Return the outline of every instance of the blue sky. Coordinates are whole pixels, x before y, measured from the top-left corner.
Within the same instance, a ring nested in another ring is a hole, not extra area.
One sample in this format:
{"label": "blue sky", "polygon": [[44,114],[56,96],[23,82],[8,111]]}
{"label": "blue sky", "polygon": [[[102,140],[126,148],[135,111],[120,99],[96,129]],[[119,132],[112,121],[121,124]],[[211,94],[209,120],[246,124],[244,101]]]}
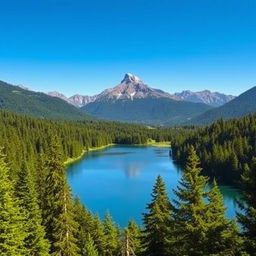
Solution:
{"label": "blue sky", "polygon": [[194,90],[208,89],[236,95],[256,85],[256,0],[118,0],[85,0],[81,1],[71,0],[7,0],[0,0],[1,5],[0,26],[0,79],[15,84],[23,84],[35,90],[42,91],[51,91],[55,90],[71,95],[78,93],[91,95],[99,92],[106,88],[118,84],[127,71],[135,74],[152,87],[163,89],[171,93],[187,89]]}

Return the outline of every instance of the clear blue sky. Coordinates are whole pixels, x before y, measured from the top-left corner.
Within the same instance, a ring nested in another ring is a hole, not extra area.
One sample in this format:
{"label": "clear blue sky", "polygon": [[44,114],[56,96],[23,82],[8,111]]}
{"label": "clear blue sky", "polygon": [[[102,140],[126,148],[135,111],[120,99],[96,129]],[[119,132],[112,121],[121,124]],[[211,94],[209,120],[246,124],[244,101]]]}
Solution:
{"label": "clear blue sky", "polygon": [[149,85],[170,92],[180,91],[185,89],[196,90],[210,89],[236,95],[256,85],[256,0],[250,0],[90,0],[77,1],[73,0],[1,0],[0,30],[0,79],[16,84],[23,84],[35,90],[44,91],[56,90],[69,95],[77,93],[93,95],[108,87],[118,84],[126,72],[131,72],[138,76]]}

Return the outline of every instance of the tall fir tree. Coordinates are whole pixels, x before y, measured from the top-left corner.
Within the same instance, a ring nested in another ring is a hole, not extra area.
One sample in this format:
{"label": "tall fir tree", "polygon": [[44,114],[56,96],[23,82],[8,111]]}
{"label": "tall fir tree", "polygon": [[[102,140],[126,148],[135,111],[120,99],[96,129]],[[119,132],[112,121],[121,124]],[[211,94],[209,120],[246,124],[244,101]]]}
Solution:
{"label": "tall fir tree", "polygon": [[75,217],[75,221],[78,223],[78,227],[76,235],[77,243],[78,246],[80,251],[81,256],[87,256],[86,251],[85,249],[84,251],[85,243],[86,245],[88,239],[88,235],[92,236],[91,235],[94,231],[93,225],[94,221],[94,217],[80,202],[78,198],[76,198],[74,204]]}
{"label": "tall fir tree", "polygon": [[214,179],[212,187],[207,196],[208,202],[208,209],[207,214],[208,222],[207,241],[206,245],[205,250],[209,255],[234,255],[238,256],[243,254],[242,245],[242,240],[239,234],[237,226],[235,220],[231,221],[226,218],[225,213],[226,209],[223,202],[223,198],[215,180]]}
{"label": "tall fir tree", "polygon": [[104,226],[99,217],[97,216],[95,216],[93,222],[93,227],[92,234],[91,234],[98,252],[99,254],[103,256],[106,255],[107,246],[108,240],[107,242],[107,238],[105,234]]}
{"label": "tall fir tree", "polygon": [[82,254],[80,255],[89,256],[99,256],[98,252],[96,248],[93,240],[90,234],[89,233],[87,234],[86,243],[85,242],[84,247],[82,249]]}
{"label": "tall fir tree", "polygon": [[14,185],[9,178],[10,170],[7,165],[5,161],[5,156],[2,152],[2,150],[0,147],[0,210],[0,256],[12,256],[17,255],[22,256],[28,253],[24,245],[24,240],[26,235],[23,229],[25,222],[23,217],[19,206],[18,201],[14,194]]}
{"label": "tall fir tree", "polygon": [[242,183],[243,195],[242,200],[244,201],[239,202],[242,212],[238,213],[238,219],[242,227],[243,234],[245,239],[245,245],[247,250],[250,255],[255,256],[256,254],[256,158],[253,158],[250,166],[246,165],[242,177]]}
{"label": "tall fir tree", "polygon": [[129,246],[136,256],[137,255],[141,255],[142,251],[141,239],[142,233],[141,235],[141,230],[138,226],[135,221],[131,220],[133,221],[129,221],[127,228],[126,228],[128,236],[129,241]]}
{"label": "tall fir tree", "polygon": [[43,221],[46,231],[46,238],[51,242],[50,253],[54,256],[77,256],[79,251],[76,243],[77,241],[75,237],[78,225],[75,220],[73,204],[71,197],[71,192],[66,180],[65,169],[63,163],[63,158],[58,137],[56,136],[50,138],[49,152],[47,154],[48,158],[45,167],[47,170],[46,185],[45,190],[43,216]]}
{"label": "tall fir tree", "polygon": [[164,238],[167,237],[168,231],[168,225],[172,208],[167,194],[166,189],[164,182],[160,176],[158,176],[152,192],[152,201],[147,206],[148,212],[143,215],[144,230],[143,231],[142,237],[143,255],[148,256],[164,256],[168,255],[168,246]]}
{"label": "tall fir tree", "polygon": [[23,163],[19,172],[18,173],[18,180],[16,184],[16,188],[15,193],[19,200],[19,204],[23,212],[25,222],[23,228],[26,233],[25,243],[24,246],[26,247],[28,254],[26,255],[47,256],[49,255],[49,242],[45,238],[45,232],[44,228],[42,224],[42,218],[41,211],[38,204],[37,197],[32,176],[25,163]]}
{"label": "tall fir tree", "polygon": [[104,220],[103,224],[104,228],[104,232],[107,243],[106,244],[106,250],[104,255],[107,256],[116,256],[120,255],[121,249],[120,241],[119,237],[120,233],[119,230],[113,222],[112,219],[111,215],[108,213],[107,213]]}
{"label": "tall fir tree", "polygon": [[205,189],[207,185],[207,178],[201,175],[202,170],[199,166],[200,162],[194,148],[190,147],[187,161],[183,175],[176,190],[174,192],[178,199],[173,201],[175,205],[173,219],[173,229],[170,234],[171,238],[170,241],[173,241],[173,237],[175,237],[175,242],[171,244],[171,250],[175,251],[176,255],[205,256],[205,246],[207,242],[207,232],[209,226],[207,222],[207,204],[205,201],[206,194]]}

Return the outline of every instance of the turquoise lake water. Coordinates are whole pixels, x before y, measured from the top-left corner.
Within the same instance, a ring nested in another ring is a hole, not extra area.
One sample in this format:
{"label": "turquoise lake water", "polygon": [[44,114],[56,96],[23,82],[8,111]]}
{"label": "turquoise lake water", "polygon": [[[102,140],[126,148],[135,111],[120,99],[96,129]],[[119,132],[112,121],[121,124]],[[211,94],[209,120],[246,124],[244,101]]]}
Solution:
{"label": "turquoise lake water", "polygon": [[[169,154],[169,148],[134,146],[114,146],[102,150],[86,153],[82,159],[68,166],[67,170],[68,180],[74,195],[79,197],[82,203],[90,210],[101,217],[104,217],[105,213],[109,211],[116,223],[122,227],[126,226],[129,219],[134,219],[137,223],[142,224],[142,213],[145,212],[145,208],[151,199],[150,195],[157,176],[161,175],[165,182],[170,198],[174,197],[173,189],[176,187],[181,176],[181,172],[173,162]],[[229,218],[233,218],[238,208],[235,200],[239,195],[239,191],[231,187],[221,185],[221,189],[227,209],[226,213]]]}

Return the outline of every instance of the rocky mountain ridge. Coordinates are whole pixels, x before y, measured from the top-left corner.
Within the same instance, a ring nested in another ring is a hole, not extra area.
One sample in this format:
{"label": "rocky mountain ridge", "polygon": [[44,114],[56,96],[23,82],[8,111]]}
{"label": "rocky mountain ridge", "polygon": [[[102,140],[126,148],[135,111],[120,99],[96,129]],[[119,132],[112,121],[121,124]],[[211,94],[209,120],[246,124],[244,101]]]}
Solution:
{"label": "rocky mountain ridge", "polygon": [[148,98],[167,98],[179,101],[187,101],[197,103],[203,103],[212,106],[217,107],[222,105],[226,103],[235,98],[234,96],[206,90],[198,92],[194,92],[187,90],[180,93],[171,94],[167,92],[157,89],[152,88],[147,85],[138,77],[130,73],[126,73],[124,77],[120,84],[112,88],[107,89],[97,95],[92,96],[84,95],[77,94],[70,97],[69,98],[62,94],[57,92],[49,92],[48,95],[60,98],[77,107],[82,107],[88,104],[96,101],[111,100],[130,100]]}

